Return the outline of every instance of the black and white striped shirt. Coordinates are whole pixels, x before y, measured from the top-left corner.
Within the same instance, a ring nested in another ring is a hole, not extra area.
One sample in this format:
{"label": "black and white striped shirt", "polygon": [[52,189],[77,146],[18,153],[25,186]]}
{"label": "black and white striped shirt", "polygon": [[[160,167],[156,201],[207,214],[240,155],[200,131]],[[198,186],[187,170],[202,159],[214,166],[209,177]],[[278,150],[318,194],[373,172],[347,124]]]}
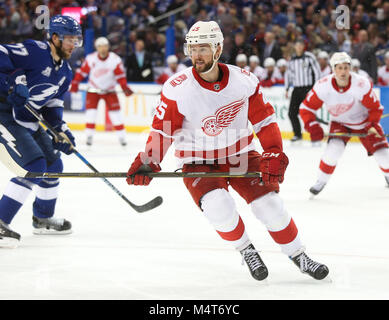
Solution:
{"label": "black and white striped shirt", "polygon": [[315,56],[309,52],[304,52],[302,56],[298,56],[294,55],[288,63],[288,67],[285,76],[285,87],[287,91],[291,87],[300,87],[313,86],[320,77],[320,67]]}

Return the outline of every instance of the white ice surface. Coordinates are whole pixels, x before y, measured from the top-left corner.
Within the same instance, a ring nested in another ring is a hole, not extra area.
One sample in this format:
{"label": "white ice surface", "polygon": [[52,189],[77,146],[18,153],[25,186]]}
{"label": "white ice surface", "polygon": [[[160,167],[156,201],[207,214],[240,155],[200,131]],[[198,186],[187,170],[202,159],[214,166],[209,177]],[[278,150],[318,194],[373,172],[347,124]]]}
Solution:
{"label": "white ice surface", "polygon": [[[349,144],[331,180],[324,191],[313,200],[309,200],[309,187],[315,182],[319,160],[324,148],[313,148],[306,142],[301,146],[293,147],[286,141],[284,147],[291,161],[280,193],[296,223],[311,258],[329,265],[331,281],[316,281],[300,272],[273,241],[262,224],[251,214],[249,206],[231,190],[249,235],[269,268],[268,283],[260,283],[251,278],[246,266],[241,266],[241,256],[221,240],[195,205],[181,180],[177,179],[154,179],[149,187],[129,187],[123,179],[109,179],[112,183],[134,203],[141,204],[160,194],[164,200],[162,206],[150,212],[137,214],[100,179],[62,179],[56,216],[68,218],[73,224],[74,233],[66,236],[37,236],[32,234],[31,222],[33,195],[28,199],[10,226],[23,236],[18,249],[0,249],[0,299],[257,299],[389,299],[389,188],[385,188],[385,181],[373,158],[368,158],[361,144]],[[79,152],[101,171],[127,171],[132,160],[143,147],[147,135],[128,134],[129,145],[126,149],[120,148],[114,133],[98,133],[92,148],[86,148],[84,133],[76,132]],[[65,171],[90,171],[77,157],[63,155]],[[12,175],[0,164],[0,193]],[[175,161],[170,151],[162,165],[164,171],[175,170]]]}

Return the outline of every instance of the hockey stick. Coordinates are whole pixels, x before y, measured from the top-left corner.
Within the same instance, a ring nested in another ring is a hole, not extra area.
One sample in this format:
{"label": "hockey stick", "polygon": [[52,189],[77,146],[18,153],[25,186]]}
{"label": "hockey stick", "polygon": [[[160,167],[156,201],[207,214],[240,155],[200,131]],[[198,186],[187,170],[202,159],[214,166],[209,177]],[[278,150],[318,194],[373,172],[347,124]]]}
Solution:
{"label": "hockey stick", "polygon": [[[29,178],[100,178],[104,177],[117,178],[127,178],[127,172],[85,172],[63,173],[55,173],[47,172],[43,173],[35,172],[29,172],[17,164],[9,154],[7,150],[3,144],[0,144],[0,161],[11,171],[18,177]],[[250,178],[257,177],[261,178],[261,173],[259,172],[234,173],[228,172],[154,172],[146,172],[146,171],[141,174],[154,178],[195,178],[200,177],[204,178],[215,177],[244,178]]]}
{"label": "hockey stick", "polygon": [[[321,119],[317,117],[316,116],[316,121],[318,121],[320,123],[327,125],[329,125],[329,122],[325,122],[327,121]],[[383,118],[389,117],[389,113],[385,114],[384,113],[381,117],[381,119],[385,119]]]}
{"label": "hockey stick", "polygon": [[[213,178],[217,177],[240,178],[250,178],[257,177],[261,178],[261,172],[253,172],[234,174],[227,172],[144,172],[143,175],[154,178]],[[41,173],[31,172],[25,171],[22,167],[22,170],[18,169],[18,176],[26,178],[99,178],[103,177],[116,178],[126,178],[128,177],[126,172],[100,172],[96,173],[88,172],[80,172],[58,173]]]}
{"label": "hockey stick", "polygon": [[[143,205],[136,205],[130,201],[113,185],[104,177],[101,177],[104,182],[119,196],[126,202],[135,210],[138,212],[144,212],[152,209],[162,204],[162,198],[159,196],[153,199],[147,203]],[[63,141],[66,139],[58,133],[36,110],[26,103],[25,106],[43,126],[45,126],[58,141]],[[100,172],[89,162],[74,148],[73,149],[74,154],[91,169],[95,174]]]}
{"label": "hockey stick", "polygon": [[[329,137],[363,137],[361,138],[369,136],[367,135],[369,134],[355,133],[330,133],[326,135]],[[389,134],[384,134],[384,137],[389,137]]]}
{"label": "hockey stick", "polygon": [[[102,94],[100,95],[111,93],[124,93],[124,91],[122,90],[118,90],[110,91],[93,88],[89,88],[85,90],[78,90],[81,91],[93,93]],[[148,95],[152,96],[156,96],[161,94],[161,91],[154,93],[135,92],[132,93],[135,95],[143,95],[148,96]]]}

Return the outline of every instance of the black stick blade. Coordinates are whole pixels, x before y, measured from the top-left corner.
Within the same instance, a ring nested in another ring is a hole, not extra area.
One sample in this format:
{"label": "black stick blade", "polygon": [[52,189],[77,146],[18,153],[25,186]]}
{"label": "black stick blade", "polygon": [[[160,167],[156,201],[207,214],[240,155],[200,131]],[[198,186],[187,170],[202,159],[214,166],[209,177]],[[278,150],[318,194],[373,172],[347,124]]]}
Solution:
{"label": "black stick blade", "polygon": [[157,196],[157,197],[153,199],[147,203],[143,205],[139,205],[131,204],[132,208],[138,212],[140,213],[144,212],[149,211],[161,205],[163,201],[162,197],[161,196]]}

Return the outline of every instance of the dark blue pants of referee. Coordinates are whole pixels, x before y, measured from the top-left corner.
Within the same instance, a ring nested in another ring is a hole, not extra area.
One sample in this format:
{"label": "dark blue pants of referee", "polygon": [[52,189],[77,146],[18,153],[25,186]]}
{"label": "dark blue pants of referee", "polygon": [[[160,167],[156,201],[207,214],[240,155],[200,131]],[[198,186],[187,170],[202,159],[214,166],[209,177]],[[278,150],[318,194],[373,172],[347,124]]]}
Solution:
{"label": "dark blue pants of referee", "polygon": [[306,97],[307,93],[311,90],[312,86],[305,86],[301,87],[294,87],[291,97],[288,115],[291,122],[294,134],[295,140],[296,138],[300,138],[302,137],[301,126],[299,118],[299,109],[300,105]]}

